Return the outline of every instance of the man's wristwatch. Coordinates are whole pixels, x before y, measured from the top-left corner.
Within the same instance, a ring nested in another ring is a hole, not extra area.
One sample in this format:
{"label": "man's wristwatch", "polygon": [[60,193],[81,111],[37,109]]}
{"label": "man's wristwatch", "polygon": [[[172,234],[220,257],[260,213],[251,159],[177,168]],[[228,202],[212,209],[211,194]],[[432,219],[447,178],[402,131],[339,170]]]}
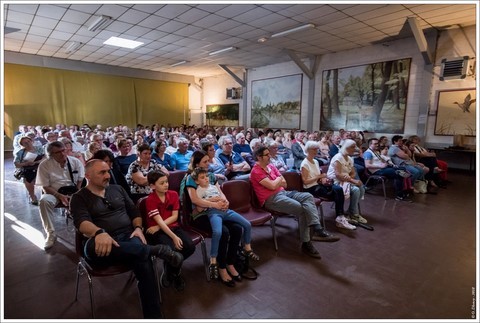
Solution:
{"label": "man's wristwatch", "polygon": [[100,234],[105,233],[107,232],[105,230],[101,228],[102,229],[97,230],[95,233],[94,237],[95,237]]}
{"label": "man's wristwatch", "polygon": [[134,230],[138,228],[143,232],[143,227],[138,225],[134,227]]}

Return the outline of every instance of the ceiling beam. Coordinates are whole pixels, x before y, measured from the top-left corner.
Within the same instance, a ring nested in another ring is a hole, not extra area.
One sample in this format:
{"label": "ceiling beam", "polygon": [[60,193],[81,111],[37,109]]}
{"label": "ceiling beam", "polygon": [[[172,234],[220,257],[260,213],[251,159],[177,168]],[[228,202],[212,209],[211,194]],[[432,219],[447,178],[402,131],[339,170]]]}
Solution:
{"label": "ceiling beam", "polygon": [[291,50],[287,49],[285,49],[285,50],[290,57],[297,65],[309,78],[309,79],[313,79],[314,77],[314,72],[304,64],[300,58],[296,55],[296,53]]}
{"label": "ceiling beam", "polygon": [[418,20],[414,17],[408,17],[407,20],[410,27],[413,33],[415,39],[417,43],[419,49],[423,57],[425,62],[427,65],[431,65],[433,61],[433,60],[431,52],[428,47],[428,44],[422,29],[420,27]]}
{"label": "ceiling beam", "polygon": [[243,80],[240,78],[232,71],[225,65],[221,64],[218,65],[236,80],[235,81],[243,87],[246,87],[244,80]]}

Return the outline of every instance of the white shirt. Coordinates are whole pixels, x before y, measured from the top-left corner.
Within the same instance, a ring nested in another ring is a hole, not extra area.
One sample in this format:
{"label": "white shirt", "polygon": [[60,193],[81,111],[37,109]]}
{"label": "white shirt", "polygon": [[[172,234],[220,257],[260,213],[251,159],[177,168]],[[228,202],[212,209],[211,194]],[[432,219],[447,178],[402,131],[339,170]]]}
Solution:
{"label": "white shirt", "polygon": [[71,156],[67,156],[71,166],[74,180],[74,183],[72,183],[67,162],[62,169],[60,164],[54,158],[49,158],[45,160],[40,163],[37,172],[36,181],[35,185],[47,187],[49,186],[57,190],[63,186],[75,185],[84,178],[85,173],[84,171],[84,167],[79,159]]}
{"label": "white shirt", "polygon": [[[314,159],[312,164],[306,157],[302,162],[300,168],[301,169],[305,168],[308,172],[308,179],[317,178],[321,173],[321,172],[318,161]],[[317,185],[317,181],[312,183],[303,185],[304,188],[309,188]]]}

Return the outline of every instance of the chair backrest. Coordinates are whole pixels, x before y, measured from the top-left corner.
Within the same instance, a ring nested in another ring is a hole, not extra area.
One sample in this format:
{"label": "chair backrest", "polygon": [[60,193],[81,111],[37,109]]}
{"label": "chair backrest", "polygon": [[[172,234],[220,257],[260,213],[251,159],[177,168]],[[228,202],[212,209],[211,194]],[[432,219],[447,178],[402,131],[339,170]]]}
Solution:
{"label": "chair backrest", "polygon": [[285,179],[287,183],[287,187],[286,190],[291,191],[297,191],[301,192],[304,191],[302,177],[301,179],[301,174],[297,172],[285,172],[281,174]]}
{"label": "chair backrest", "polygon": [[329,166],[330,165],[322,165],[321,167],[320,165],[321,173],[323,174],[327,174]]}
{"label": "chair backrest", "polygon": [[168,178],[169,186],[169,190],[172,190],[178,192],[176,193],[180,193],[180,190],[181,182],[187,172],[184,170],[176,170],[174,171],[170,171],[169,174]]}
{"label": "chair backrest", "polygon": [[87,239],[80,231],[76,230],[75,233],[75,249],[77,256],[81,257],[82,259],[84,256],[83,252],[84,248],[84,241],[88,240]]}
{"label": "chair backrest", "polygon": [[146,228],[146,222],[147,214],[146,205],[146,201],[147,197],[141,197],[137,202],[137,204],[136,204],[142,218],[143,227]]}
{"label": "chair backrest", "polygon": [[249,193],[251,190],[251,185],[249,181],[239,180],[231,180],[223,183],[222,190],[226,197],[229,202],[229,208],[235,211],[240,212],[248,212],[252,206],[251,201],[251,196]]}

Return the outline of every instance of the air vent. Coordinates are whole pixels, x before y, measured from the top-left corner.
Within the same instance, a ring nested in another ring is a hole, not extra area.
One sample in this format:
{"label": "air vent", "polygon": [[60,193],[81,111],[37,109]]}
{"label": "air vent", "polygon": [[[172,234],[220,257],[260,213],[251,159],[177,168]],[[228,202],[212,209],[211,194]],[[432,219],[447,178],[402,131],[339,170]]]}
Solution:
{"label": "air vent", "polygon": [[448,59],[442,59],[441,63],[442,63],[441,67],[440,78],[441,81],[457,79],[465,79],[467,75],[469,59],[468,55],[463,57]]}

